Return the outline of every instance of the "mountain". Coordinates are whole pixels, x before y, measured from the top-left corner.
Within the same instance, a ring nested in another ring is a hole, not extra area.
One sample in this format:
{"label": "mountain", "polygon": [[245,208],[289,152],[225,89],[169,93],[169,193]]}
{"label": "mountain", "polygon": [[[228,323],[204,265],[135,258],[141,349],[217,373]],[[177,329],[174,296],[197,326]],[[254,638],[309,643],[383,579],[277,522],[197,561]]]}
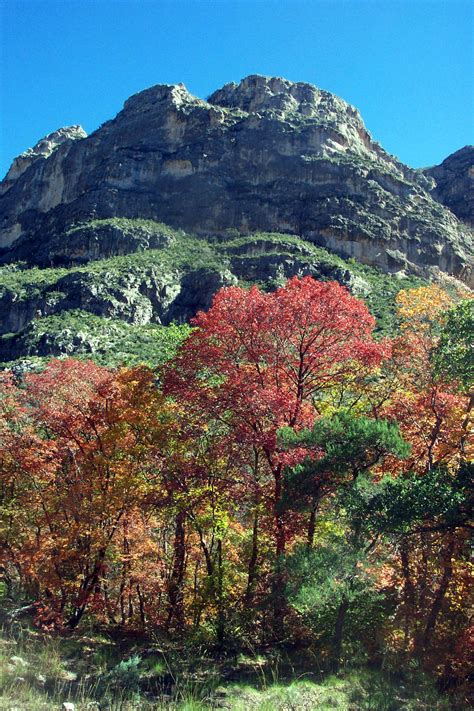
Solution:
{"label": "mountain", "polygon": [[128,99],[117,116],[87,137],[79,125],[57,130],[15,159],[0,188],[0,360],[6,361],[26,355],[72,352],[107,352],[119,342],[128,341],[128,352],[138,359],[164,325],[188,320],[199,308],[208,308],[213,293],[223,285],[256,282],[269,289],[295,273],[336,279],[370,301],[384,329],[391,319],[387,296],[421,278],[437,278],[442,272],[472,283],[472,198],[467,200],[472,174],[472,148],[465,147],[436,167],[417,171],[403,164],[372,139],[356,109],[334,95],[308,84],[252,75],[238,83],[227,84],[204,101],[191,95],[183,85],[156,85]]}
{"label": "mountain", "polygon": [[230,228],[245,234],[260,231],[292,233],[341,254],[393,272],[407,267],[417,271],[433,266],[457,275],[466,263],[470,246],[468,232],[456,217],[432,197],[430,175],[406,167],[372,140],[356,109],[334,95],[307,84],[252,75],[238,84],[228,84],[204,101],[191,95],[183,85],[157,85],[128,99],[119,115],[86,138],[80,128],[62,129],[43,141],[51,145],[46,152],[37,148],[17,159],[1,185],[0,212],[3,216],[0,243],[6,259],[27,258],[40,264],[63,263],[96,257],[102,249],[90,252],[85,234],[65,239],[69,227],[89,220],[116,217],[152,219],[199,234],[222,234]]}
{"label": "mountain", "polygon": [[433,197],[447,207],[461,220],[472,226],[474,225],[474,146],[465,146],[446,158],[440,165],[425,169],[422,173],[434,179],[435,185],[430,191]]}

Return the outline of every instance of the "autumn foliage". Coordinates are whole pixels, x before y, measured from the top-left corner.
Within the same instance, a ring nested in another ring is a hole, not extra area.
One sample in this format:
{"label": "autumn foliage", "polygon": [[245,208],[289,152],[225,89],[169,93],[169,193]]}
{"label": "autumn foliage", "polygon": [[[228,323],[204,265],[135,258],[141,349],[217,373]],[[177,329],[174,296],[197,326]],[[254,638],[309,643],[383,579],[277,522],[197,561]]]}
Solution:
{"label": "autumn foliage", "polygon": [[6,371],[0,377],[0,549],[4,595],[34,602],[37,622],[45,628],[76,627],[85,617],[103,624],[166,630],[170,635],[202,629],[221,647],[230,639],[251,639],[256,644],[292,639],[294,644],[313,644],[323,664],[336,665],[355,649],[371,661],[399,664],[414,658],[437,674],[445,685],[462,681],[466,671],[468,565],[470,396],[467,376],[452,373],[442,366],[442,348],[452,347],[452,299],[436,286],[402,293],[399,297],[400,330],[391,341],[374,339],[375,322],[364,303],[335,283],[295,277],[273,293],[231,287],[218,292],[209,311],[196,316],[191,333],[176,356],[158,373],[145,367],[111,370],[74,359],[52,360],[42,372],[17,377]]}

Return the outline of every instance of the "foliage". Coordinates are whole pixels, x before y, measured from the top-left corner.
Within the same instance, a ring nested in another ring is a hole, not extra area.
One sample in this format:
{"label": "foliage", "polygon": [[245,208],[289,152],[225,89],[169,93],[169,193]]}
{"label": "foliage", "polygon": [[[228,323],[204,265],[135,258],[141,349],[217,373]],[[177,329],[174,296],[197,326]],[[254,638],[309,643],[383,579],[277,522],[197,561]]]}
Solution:
{"label": "foliage", "polygon": [[[294,273],[310,273],[321,279],[336,278],[348,284],[355,295],[362,295],[377,322],[376,331],[383,335],[390,335],[395,329],[394,299],[397,293],[405,287],[416,287],[424,282],[412,276],[398,279],[352,260],[345,260],[296,236],[273,233],[257,233],[247,236],[229,235],[221,240],[194,236],[153,221],[112,218],[107,220],[93,220],[75,225],[70,232],[87,229],[93,231],[105,226],[118,228],[125,233],[164,235],[168,242],[160,249],[150,249],[94,261],[77,266],[49,268],[29,268],[25,262],[0,266],[0,305],[6,309],[22,305],[26,318],[26,326],[18,334],[7,334],[8,343],[1,343],[4,360],[38,354],[48,348],[48,355],[58,355],[58,329],[72,332],[65,338],[68,354],[80,356],[85,349],[83,341],[75,342],[72,333],[74,329],[96,336],[100,325],[112,336],[109,348],[105,337],[99,340],[102,353],[92,356],[99,362],[106,365],[133,364],[138,363],[136,341],[148,348],[146,330],[141,323],[111,324],[111,318],[94,316],[94,300],[89,304],[77,303],[77,307],[92,311],[87,318],[83,310],[81,323],[77,324],[77,310],[71,309],[70,286],[83,282],[92,293],[103,294],[110,300],[112,310],[117,301],[126,300],[121,318],[137,321],[131,306],[126,307],[128,291],[152,279],[175,285],[186,275],[201,269],[231,276],[235,258],[257,265],[254,281],[263,288],[272,290],[284,283],[286,271],[269,279],[258,271],[259,258],[274,260],[276,264],[293,263]],[[116,343],[113,337],[117,330],[128,328],[117,357],[114,353]],[[239,284],[246,286],[245,277],[239,277]],[[38,333],[45,335],[40,344]]]}
{"label": "foliage", "polygon": [[[141,503],[151,494],[157,465],[151,460],[143,460],[143,451],[153,451],[159,446],[166,420],[154,419],[155,410],[162,408],[153,373],[143,367],[114,374],[91,363],[67,360],[52,362],[42,373],[25,376],[26,389],[16,389],[10,380],[5,379],[1,447],[3,496],[1,542],[5,560],[20,570],[27,588],[36,593],[41,601],[37,616],[41,626],[54,626],[62,618],[71,626],[77,625],[89,604],[96,599],[98,605],[106,601],[98,594],[104,570],[122,566],[124,574],[134,576],[134,584],[139,587],[138,559],[147,556],[153,547],[147,534],[154,521],[142,514]],[[139,549],[131,557],[129,550],[131,540],[140,541]],[[141,603],[142,615],[146,594],[143,590]],[[109,606],[108,614],[113,617],[114,613]]]}
{"label": "foliage", "polygon": [[458,524],[466,520],[466,515],[469,509],[469,484],[472,473],[468,465],[464,465],[455,477],[449,470],[441,469],[430,470],[422,478],[412,472],[402,477],[385,476],[375,487],[368,486],[363,482],[351,492],[345,503],[353,516],[357,513],[365,527],[375,533],[407,533],[429,521],[434,528],[437,521],[443,521],[447,526]]}
{"label": "foliage", "polygon": [[433,356],[436,372],[445,379],[458,381],[463,391],[468,391],[474,384],[474,359],[473,355],[474,333],[474,300],[466,299],[454,306],[446,313],[445,320],[440,336],[439,342]]}
{"label": "foliage", "polygon": [[280,510],[282,491],[282,471],[287,458],[282,457],[277,441],[277,431],[281,426],[299,427],[312,424],[316,415],[311,402],[325,391],[380,363],[387,353],[386,344],[376,344],[371,337],[374,321],[363,304],[334,282],[317,282],[309,277],[299,279],[295,277],[273,294],[265,294],[254,288],[248,291],[235,287],[220,290],[207,314],[199,313],[194,322],[196,329],[186,342],[167,376],[167,390],[197,407],[208,418],[226,420],[229,440],[245,443],[255,457],[259,457],[275,482],[271,499],[274,510],[275,550],[277,557],[283,553],[287,534]]}
{"label": "foliage", "polygon": [[126,659],[121,660],[116,666],[112,668],[108,675],[111,682],[115,685],[124,687],[128,689],[138,689],[141,675],[140,665],[142,661],[141,657],[137,653]]}
{"label": "foliage", "polygon": [[5,343],[8,338],[14,342],[20,341],[22,350],[26,357],[43,351],[74,356],[79,359],[88,358],[101,365],[115,367],[123,365],[132,366],[144,363],[151,367],[161,364],[174,356],[180,344],[190,334],[190,327],[185,324],[171,324],[167,327],[151,323],[143,325],[133,325],[121,320],[102,317],[80,310],[72,310],[36,319],[32,323],[20,336],[1,337]]}
{"label": "foliage", "polygon": [[302,447],[313,452],[325,452],[317,457],[311,457],[292,470],[296,478],[293,485],[298,494],[304,494],[308,486],[324,486],[332,478],[335,484],[340,484],[346,479],[354,481],[360,473],[368,470],[390,453],[400,457],[406,457],[411,448],[401,439],[397,425],[383,420],[377,420],[355,415],[349,412],[342,411],[330,417],[322,418],[316,421],[311,430],[304,430],[297,432],[288,428],[280,431],[283,446],[289,448]]}
{"label": "foliage", "polygon": [[428,286],[412,289],[402,290],[397,296],[396,300],[398,307],[398,313],[403,329],[415,330],[425,332],[429,331],[432,332],[433,327],[440,324],[440,318],[443,319],[443,314],[452,304],[452,299],[443,289],[433,284]]}
{"label": "foliage", "polygon": [[328,536],[323,543],[313,548],[305,546],[296,548],[286,561],[288,603],[298,612],[302,621],[317,639],[320,658],[327,663],[334,654],[334,634],[342,603],[345,607],[343,633],[343,651],[338,651],[340,658],[337,662],[352,660],[354,664],[363,664],[369,660],[368,650],[373,644],[374,631],[382,625],[387,612],[384,592],[377,587],[377,569],[373,567],[363,550],[346,544],[342,530],[338,535]]}
{"label": "foliage", "polygon": [[[95,658],[108,689],[127,686],[131,694],[152,693],[152,684],[175,684],[185,644],[206,660],[240,652],[252,657],[252,674],[263,659],[265,684],[268,649],[275,659],[291,648],[323,671],[367,663],[395,672],[423,669],[459,699],[465,699],[470,634],[469,588],[473,581],[468,548],[472,504],[466,360],[471,308],[462,303],[445,311],[450,297],[426,286],[399,296],[401,326],[391,341],[374,339],[374,321],[365,304],[338,283],[295,277],[272,292],[234,287],[220,290],[207,313],[198,313],[192,329],[175,327],[162,342],[160,327],[144,327],[144,338],[134,346],[137,359],[151,360],[158,370],[142,365],[113,369],[94,362],[70,358],[52,360],[36,373],[25,366],[0,375],[0,589],[3,604],[31,609],[39,635],[98,629],[140,640],[149,635],[158,644],[150,659],[145,648],[131,646],[120,656],[112,644]],[[100,339],[100,325],[88,314],[74,312],[69,316]],[[66,329],[59,316],[52,316],[48,328],[62,338]],[[110,322],[110,339],[128,338],[120,323]],[[175,656],[171,666],[157,649],[164,639]],[[361,681],[359,697],[343,703],[367,703],[368,691]],[[275,703],[287,693],[276,689],[264,702]],[[377,686],[376,701],[383,709],[385,690]],[[200,687],[198,703],[215,699]],[[199,679],[190,663],[186,684]],[[243,245],[232,235],[235,250]],[[254,691],[242,703],[253,703]]]}

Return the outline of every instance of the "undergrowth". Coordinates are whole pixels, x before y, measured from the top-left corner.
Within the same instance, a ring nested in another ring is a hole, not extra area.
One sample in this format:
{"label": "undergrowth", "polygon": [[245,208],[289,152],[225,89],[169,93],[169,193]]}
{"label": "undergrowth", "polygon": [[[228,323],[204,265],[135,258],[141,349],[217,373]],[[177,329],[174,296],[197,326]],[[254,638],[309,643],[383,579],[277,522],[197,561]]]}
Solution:
{"label": "undergrowth", "polygon": [[92,627],[74,635],[49,635],[36,630],[29,624],[17,622],[4,627],[0,634],[0,710],[17,709],[24,711],[59,710],[65,702],[74,704],[75,711],[97,710],[102,711],[148,711],[164,709],[171,711],[202,711],[219,708],[231,711],[287,711],[291,710],[346,711],[440,711],[457,708],[438,695],[431,680],[419,673],[405,675],[359,668],[347,668],[335,675],[323,675],[316,661],[301,663],[297,654],[275,650],[260,652],[256,650],[227,657],[214,657],[203,647],[180,648],[176,642],[94,630]]}

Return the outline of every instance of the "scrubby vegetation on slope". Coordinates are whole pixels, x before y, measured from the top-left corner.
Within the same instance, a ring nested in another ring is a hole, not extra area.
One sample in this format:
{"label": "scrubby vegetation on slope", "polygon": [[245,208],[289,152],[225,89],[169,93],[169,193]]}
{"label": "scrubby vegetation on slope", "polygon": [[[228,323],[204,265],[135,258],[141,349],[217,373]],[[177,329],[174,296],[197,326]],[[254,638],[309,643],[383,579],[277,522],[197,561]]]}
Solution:
{"label": "scrubby vegetation on slope", "polygon": [[[257,284],[266,290],[275,289],[293,274],[310,275],[323,280],[336,280],[348,286],[354,294],[363,298],[376,318],[379,334],[390,334],[395,327],[394,299],[399,290],[424,283],[415,277],[396,278],[350,260],[345,260],[296,236],[268,233],[241,236],[230,231],[225,238],[215,239],[192,236],[151,221],[115,218],[81,224],[73,229],[87,231],[91,239],[99,229],[112,228],[129,240],[129,234],[157,234],[167,239],[159,249],[149,248],[69,267],[29,268],[26,263],[10,264],[0,267],[0,302],[1,322],[0,361],[7,362],[23,357],[86,353],[101,364],[136,363],[139,352],[143,352],[143,363],[161,362],[160,347],[153,351],[154,338],[166,338],[158,326],[186,322],[200,309],[209,308],[214,293],[223,286]],[[128,249],[135,249],[136,245],[128,243]]]}

